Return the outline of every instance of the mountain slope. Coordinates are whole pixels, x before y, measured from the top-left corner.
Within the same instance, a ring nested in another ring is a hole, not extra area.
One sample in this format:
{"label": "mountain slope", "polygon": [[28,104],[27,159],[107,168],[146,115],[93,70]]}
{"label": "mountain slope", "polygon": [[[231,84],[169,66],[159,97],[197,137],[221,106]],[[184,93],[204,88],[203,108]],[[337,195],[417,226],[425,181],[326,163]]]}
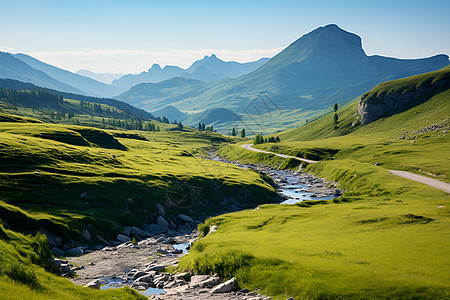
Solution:
{"label": "mountain slope", "polygon": [[227,78],[235,78],[244,74],[250,73],[267,62],[270,58],[262,58],[254,62],[240,63],[233,61],[226,62],[216,57],[213,53],[211,56],[205,56],[203,59],[195,61],[187,70],[176,66],[166,66],[162,69],[158,64],[154,64],[147,72],[143,72],[137,75],[128,74],[118,79],[113,81],[112,85],[116,87],[124,88],[128,89],[137,84],[142,83],[155,83],[170,79],[174,77],[181,77],[193,79],[210,82],[218,81]]}
{"label": "mountain slope", "polygon": [[169,121],[173,122],[174,121],[184,121],[188,115],[180,111],[174,107],[170,105],[169,105],[157,111],[152,112],[153,115],[157,117],[163,117],[163,116],[167,117]]}
{"label": "mountain slope", "polygon": [[32,67],[45,73],[61,82],[71,85],[84,92],[84,94],[95,96],[109,97],[117,94],[119,90],[108,85],[97,81],[91,78],[76,74],[66,70],[61,69],[45,63],[25,54],[15,54],[14,57],[23,61]]}
{"label": "mountain slope", "polygon": [[54,89],[75,93],[83,93],[79,89],[59,81],[53,78],[47,74],[30,66],[28,64],[8,53],[0,52],[0,78],[7,78],[19,80],[25,82],[29,82],[39,86]]}

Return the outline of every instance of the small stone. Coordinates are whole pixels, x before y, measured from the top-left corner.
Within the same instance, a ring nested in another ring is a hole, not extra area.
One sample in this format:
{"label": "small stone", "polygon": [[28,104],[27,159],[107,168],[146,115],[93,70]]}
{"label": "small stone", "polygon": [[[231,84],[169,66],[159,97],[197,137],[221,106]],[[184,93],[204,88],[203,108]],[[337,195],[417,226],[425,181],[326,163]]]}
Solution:
{"label": "small stone", "polygon": [[101,284],[100,280],[96,279],[91,281],[85,285],[83,286],[86,287],[87,287],[99,290],[101,285]]}

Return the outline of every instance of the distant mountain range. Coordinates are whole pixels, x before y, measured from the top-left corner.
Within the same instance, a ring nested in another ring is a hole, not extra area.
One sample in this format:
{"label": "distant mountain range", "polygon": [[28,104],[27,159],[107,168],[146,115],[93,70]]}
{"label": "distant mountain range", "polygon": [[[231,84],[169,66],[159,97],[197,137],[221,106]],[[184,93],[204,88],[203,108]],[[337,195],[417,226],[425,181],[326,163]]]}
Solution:
{"label": "distant mountain range", "polygon": [[114,80],[124,76],[124,74],[120,73],[97,73],[87,70],[81,69],[76,72],[76,74],[77,74],[88,77],[97,81],[110,85],[113,81]]}
{"label": "distant mountain range", "polygon": [[[135,86],[116,98],[145,109],[158,109],[170,104],[182,111],[200,111],[213,108],[226,108],[242,115],[246,123],[232,124],[228,122],[216,124],[216,128],[233,126],[250,127],[256,132],[271,132],[303,124],[306,118],[322,113],[331,108],[335,102],[341,104],[349,101],[369,90],[381,82],[436,70],[449,64],[448,55],[439,55],[422,59],[398,59],[379,56],[367,56],[362,48],[361,38],[334,25],[326,25],[304,35],[255,71],[237,78],[211,83],[183,80],[175,78],[155,84],[142,84]],[[276,120],[281,121],[282,127],[268,126]],[[258,119],[249,120],[248,115],[258,115]],[[199,120],[192,120],[193,126]]]}
{"label": "distant mountain range", "polygon": [[6,78],[20,80],[20,81],[32,83],[39,86],[44,87],[76,93],[83,93],[82,91],[72,86],[59,81],[50,76],[46,73],[40,70],[35,69],[26,63],[10,54],[11,53],[0,52],[0,78]]}
{"label": "distant mountain range", "polygon": [[83,93],[89,95],[99,97],[105,96],[108,97],[116,95],[121,91],[108,85],[97,81],[87,77],[64,70],[42,62],[30,56],[23,54],[15,54],[14,57],[21,60],[30,66],[45,73],[59,81],[66,84],[74,87]]}
{"label": "distant mountain range", "polygon": [[269,60],[269,58],[262,58],[258,61],[246,63],[231,62],[226,62],[219,59],[213,54],[195,62],[188,69],[184,69],[176,66],[167,66],[161,69],[159,65],[155,64],[147,71],[136,75],[130,74],[126,75],[105,73],[101,74],[95,73],[88,70],[80,70],[76,73],[71,72],[51,65],[38,60],[26,54],[13,54],[0,52],[0,78],[4,78],[15,79],[35,84],[42,87],[60,90],[61,91],[81,94],[98,97],[113,97],[126,91],[131,87],[137,84],[144,83],[157,83],[161,81],[177,77],[200,80],[211,82],[227,78],[233,78],[252,71],[256,69]]}
{"label": "distant mountain range", "polygon": [[148,71],[135,75],[129,74],[116,79],[109,85],[83,75],[101,78],[113,78],[114,74],[97,74],[87,71],[80,71],[76,74],[50,65],[24,54],[12,54],[0,52],[0,78],[11,78],[68,93],[114,98],[144,110],[169,115],[171,120],[183,120],[189,125],[195,125],[202,120],[212,122],[216,129],[226,131],[231,127],[246,128],[249,134],[260,132],[265,134],[302,125],[306,119],[311,119],[330,110],[334,103],[342,104],[348,102],[366,92],[381,82],[438,70],[449,64],[449,57],[443,54],[421,59],[399,59],[380,56],[367,56],[362,47],[361,38],[332,24],[318,28],[304,35],[271,59],[265,58],[249,63],[226,62],[219,59],[213,54],[195,62],[187,69],[174,66],[161,67],[155,63]]}
{"label": "distant mountain range", "polygon": [[202,59],[194,62],[187,70],[176,66],[166,66],[162,69],[158,64],[154,64],[148,71],[135,75],[130,74],[121,77],[112,82],[112,86],[127,90],[133,86],[140,83],[156,83],[175,77],[180,77],[199,80],[201,81],[212,82],[228,78],[235,78],[251,72],[255,70],[267,62],[270,58],[262,58],[254,62],[240,63],[232,61],[226,62],[216,57],[213,53],[211,56],[206,56]]}

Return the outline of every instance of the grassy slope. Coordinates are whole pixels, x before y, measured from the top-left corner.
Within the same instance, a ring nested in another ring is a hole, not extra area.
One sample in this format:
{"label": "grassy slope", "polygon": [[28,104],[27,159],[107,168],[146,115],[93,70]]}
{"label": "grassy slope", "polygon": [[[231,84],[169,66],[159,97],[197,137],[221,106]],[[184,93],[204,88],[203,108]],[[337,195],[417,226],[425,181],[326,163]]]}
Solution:
{"label": "grassy slope", "polygon": [[147,298],[128,288],[99,291],[79,286],[72,284],[69,280],[45,271],[43,267],[39,266],[38,261],[46,260],[46,256],[40,254],[36,245],[36,239],[30,236],[26,236],[6,229],[0,224],[0,298],[5,299],[94,299],[145,299]]}
{"label": "grassy slope", "polygon": [[[225,198],[237,197],[247,190],[245,201],[259,203],[270,200],[274,195],[270,186],[256,172],[245,172],[234,166],[194,157],[195,153],[206,147],[227,141],[215,134],[180,132],[139,132],[149,140],[140,140],[132,138],[113,138],[108,132],[77,126],[69,126],[40,123],[6,123],[0,123],[0,148],[2,201],[0,205],[3,219],[12,226],[33,230],[38,226],[56,232],[64,237],[78,239],[79,231],[91,224],[94,228],[90,235],[101,233],[111,237],[120,230],[120,226],[155,221],[152,216],[157,202],[166,206],[169,214],[186,213],[204,217],[213,213]],[[212,205],[206,208],[202,204],[204,198]]]}
{"label": "grassy slope", "polygon": [[[261,149],[319,160],[324,159],[351,159],[361,162],[373,163],[377,162],[382,166],[388,169],[401,169],[449,182],[450,178],[448,155],[450,151],[450,137],[443,131],[449,127],[449,109],[450,89],[435,95],[429,100],[404,112],[374,122],[365,126],[354,126],[357,103],[353,103],[338,111],[340,118],[337,130],[334,129],[333,113],[295,130],[287,131],[279,135],[282,142],[275,145],[271,144],[264,144],[256,146]],[[424,133],[413,133],[434,124],[444,125],[444,128]],[[403,139],[398,139],[406,132],[405,136],[415,140]],[[231,152],[242,151],[235,147]],[[271,146],[276,146],[279,148],[274,150]]]}
{"label": "grassy slope", "polygon": [[[280,134],[282,143],[257,145],[262,149],[273,150],[273,146],[279,147],[277,152],[326,160],[307,166],[307,171],[335,182],[346,191],[343,197],[325,205],[310,205],[306,203],[291,206],[265,205],[259,209],[233,213],[211,219],[206,223],[219,225],[218,230],[200,241],[180,264],[182,268],[192,268],[237,276],[240,286],[258,289],[279,299],[290,297],[301,299],[367,298],[372,299],[401,298],[405,299],[420,298],[441,299],[449,297],[450,279],[448,271],[450,252],[447,244],[450,233],[450,199],[446,193],[425,185],[391,175],[385,168],[404,169],[447,181],[449,177],[449,138],[442,130],[419,134],[412,133],[435,123],[448,124],[448,102],[450,91],[433,96],[431,100],[402,113],[375,122],[364,127],[351,125],[355,118],[357,102],[339,110],[340,122],[336,131],[331,114],[302,127]],[[279,166],[283,160],[271,155],[250,152],[237,145],[228,145],[220,149],[219,153],[231,159]],[[397,140],[405,131],[409,131],[408,137],[417,136],[416,140]],[[374,166],[373,162],[379,162],[381,166]]]}
{"label": "grassy slope", "polygon": [[[1,219],[15,229],[35,234],[38,228],[62,237],[64,241],[73,240],[89,243],[98,243],[94,235],[99,234],[106,238],[114,238],[122,226],[154,221],[157,202],[166,206],[167,220],[180,213],[203,217],[208,216],[221,207],[220,201],[232,198],[255,203],[273,200],[277,196],[264,177],[254,171],[246,171],[231,165],[199,158],[194,155],[202,155],[209,149],[229,141],[220,135],[194,132],[163,132],[105,131],[86,127],[57,124],[39,123],[35,120],[16,116],[2,115],[0,126],[0,184],[2,192],[0,203],[0,294],[12,299],[55,299],[66,298],[71,299],[138,298],[135,293],[127,289],[100,292],[75,286],[67,280],[46,272],[36,261],[36,250],[31,245],[35,238],[4,229],[1,225]],[[23,275],[25,284],[13,280],[7,274],[10,269],[28,270],[36,275]],[[83,230],[90,232],[91,241],[86,240]],[[202,206],[206,199],[209,207]],[[37,281],[39,288],[32,284]]]}

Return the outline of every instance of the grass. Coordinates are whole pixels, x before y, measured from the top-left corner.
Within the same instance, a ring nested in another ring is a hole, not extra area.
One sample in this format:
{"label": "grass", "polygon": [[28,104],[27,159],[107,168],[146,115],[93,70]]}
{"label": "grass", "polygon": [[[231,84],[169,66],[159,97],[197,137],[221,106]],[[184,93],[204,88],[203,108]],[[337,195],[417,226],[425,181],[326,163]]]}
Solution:
{"label": "grass", "polygon": [[[449,182],[450,173],[448,157],[450,141],[447,133],[450,90],[445,90],[432,96],[423,103],[397,114],[363,126],[355,124],[357,101],[338,110],[339,121],[335,128],[332,113],[299,128],[280,133],[281,143],[256,145],[260,149],[318,160],[320,162],[306,166],[306,171],[333,182],[345,191],[342,197],[327,201],[310,201],[292,205],[263,205],[256,209],[233,213],[212,218],[198,227],[205,234],[211,224],[217,225],[218,229],[195,243],[188,256],[183,257],[179,265],[180,270],[191,268],[201,273],[211,273],[225,269],[227,277],[235,276],[238,286],[257,290],[276,299],[291,297],[298,299],[448,299],[450,286],[448,237],[450,233],[450,198],[445,192],[391,174],[385,169],[401,169]],[[219,154],[235,161],[270,165],[279,168],[292,167],[282,159],[270,154],[254,153],[239,146],[247,141],[236,145],[227,145],[220,148]],[[431,131],[422,130],[436,124],[440,127]]]}
{"label": "grass", "polygon": [[[448,291],[449,274],[447,269],[449,253],[447,242],[449,232],[449,199],[445,193],[401,178],[394,180],[387,171],[368,164],[351,161],[327,161],[308,166],[308,171],[337,182],[348,191],[341,200],[323,205],[304,206],[300,205],[264,205],[255,210],[250,210],[223,215],[210,219],[208,223],[218,225],[218,230],[197,242],[188,256],[184,257],[180,263],[180,268],[195,268],[198,272],[211,273],[222,269],[233,270],[227,277],[236,276],[241,287],[256,289],[277,299],[292,297],[296,299],[318,299],[347,298],[374,299],[397,298],[445,298]],[[226,257],[230,258],[224,267],[223,261]]]}
{"label": "grass", "polygon": [[[258,204],[271,201],[277,196],[264,176],[252,171],[245,171],[234,166],[197,157],[204,154],[208,149],[230,140],[219,135],[195,132],[140,132],[108,131],[84,127],[43,123],[1,122],[0,127],[0,184],[2,191],[0,209],[3,220],[13,227],[34,231],[38,228],[55,233],[65,239],[83,240],[82,230],[87,230],[93,238],[97,234],[113,239],[123,226],[155,222],[156,202],[165,205],[169,220],[182,213],[203,218],[215,213],[224,199],[238,199],[237,202]],[[83,242],[96,244],[98,240],[94,238]]]}

